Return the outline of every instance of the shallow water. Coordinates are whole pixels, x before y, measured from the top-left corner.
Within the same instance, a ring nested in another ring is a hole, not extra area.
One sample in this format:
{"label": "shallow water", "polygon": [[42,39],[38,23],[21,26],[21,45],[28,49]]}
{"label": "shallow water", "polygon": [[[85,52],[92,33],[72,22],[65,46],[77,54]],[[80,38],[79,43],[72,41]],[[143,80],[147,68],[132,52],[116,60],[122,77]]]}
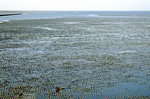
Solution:
{"label": "shallow water", "polygon": [[[119,18],[117,17],[113,18],[109,17],[100,17],[78,18],[80,17],[72,18],[41,19],[27,20],[13,20],[6,22],[0,23],[0,89],[2,99],[6,94],[8,98],[9,97],[19,97],[13,92],[18,92],[23,93],[22,98],[29,97],[40,99],[41,98],[88,98],[95,98],[99,99],[99,97],[103,98],[126,97],[141,97],[143,98],[150,97],[150,35],[150,30],[148,26],[150,26],[150,18],[147,16],[143,18],[137,16],[133,18],[134,16],[126,18],[125,17]],[[57,87],[65,88],[65,89],[56,94],[54,89],[57,85]]]}

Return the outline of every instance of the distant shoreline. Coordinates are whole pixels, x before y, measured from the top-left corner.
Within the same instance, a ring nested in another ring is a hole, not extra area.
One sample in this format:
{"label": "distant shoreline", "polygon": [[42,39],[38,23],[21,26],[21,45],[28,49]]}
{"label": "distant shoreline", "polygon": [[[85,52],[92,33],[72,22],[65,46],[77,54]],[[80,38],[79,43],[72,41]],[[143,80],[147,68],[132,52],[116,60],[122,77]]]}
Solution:
{"label": "distant shoreline", "polygon": [[0,16],[7,16],[18,15],[22,15],[20,13],[18,14],[0,14]]}

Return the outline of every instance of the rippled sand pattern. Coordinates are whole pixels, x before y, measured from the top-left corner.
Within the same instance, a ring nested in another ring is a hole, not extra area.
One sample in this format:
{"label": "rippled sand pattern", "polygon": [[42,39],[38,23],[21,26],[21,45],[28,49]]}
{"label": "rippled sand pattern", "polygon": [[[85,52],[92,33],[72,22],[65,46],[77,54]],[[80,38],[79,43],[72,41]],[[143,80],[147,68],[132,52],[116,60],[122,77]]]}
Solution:
{"label": "rippled sand pattern", "polygon": [[[127,98],[132,97],[135,99],[143,98],[148,99],[150,96],[150,27],[150,18],[132,18],[70,18],[51,19],[10,21],[1,23],[0,26],[0,98],[10,98],[12,97],[17,98],[33,99],[52,98],[56,99],[60,98],[71,99],[82,98],[87,99],[98,98],[113,98],[117,97],[122,98]],[[56,92],[56,87],[63,88],[62,90]]]}

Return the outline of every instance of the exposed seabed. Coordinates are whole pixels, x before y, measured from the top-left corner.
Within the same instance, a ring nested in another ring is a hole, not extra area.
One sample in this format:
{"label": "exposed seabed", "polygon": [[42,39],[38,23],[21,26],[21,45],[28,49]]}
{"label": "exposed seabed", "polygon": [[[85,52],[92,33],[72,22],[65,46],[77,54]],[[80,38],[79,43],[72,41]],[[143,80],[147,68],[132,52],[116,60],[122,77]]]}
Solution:
{"label": "exposed seabed", "polygon": [[[150,36],[150,19],[136,18],[124,18],[120,19],[114,18],[59,18],[55,19],[27,20],[6,21],[6,22],[0,23],[0,93],[0,98],[10,97],[29,98],[81,98],[89,99],[93,98],[97,99],[102,98],[143,98],[148,99],[150,96]],[[56,92],[56,87],[65,89]]]}

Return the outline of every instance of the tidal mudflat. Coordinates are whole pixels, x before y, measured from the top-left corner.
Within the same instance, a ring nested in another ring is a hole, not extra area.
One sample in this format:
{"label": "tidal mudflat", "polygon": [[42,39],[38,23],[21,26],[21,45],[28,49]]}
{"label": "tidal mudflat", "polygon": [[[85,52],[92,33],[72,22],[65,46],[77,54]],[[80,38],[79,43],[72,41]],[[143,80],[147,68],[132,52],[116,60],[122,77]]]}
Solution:
{"label": "tidal mudflat", "polygon": [[[8,98],[15,97],[32,99],[51,98],[57,99],[59,98],[63,99],[63,98],[67,99],[74,98],[72,99],[80,98],[91,99],[110,98],[132,98],[136,99],[143,98],[147,99],[150,98],[150,17],[143,18],[139,17],[133,18],[134,17],[114,18],[108,17],[106,18],[67,18],[45,19],[23,20],[12,20],[5,22],[0,23],[0,98]],[[56,87],[63,89],[56,91]]]}

